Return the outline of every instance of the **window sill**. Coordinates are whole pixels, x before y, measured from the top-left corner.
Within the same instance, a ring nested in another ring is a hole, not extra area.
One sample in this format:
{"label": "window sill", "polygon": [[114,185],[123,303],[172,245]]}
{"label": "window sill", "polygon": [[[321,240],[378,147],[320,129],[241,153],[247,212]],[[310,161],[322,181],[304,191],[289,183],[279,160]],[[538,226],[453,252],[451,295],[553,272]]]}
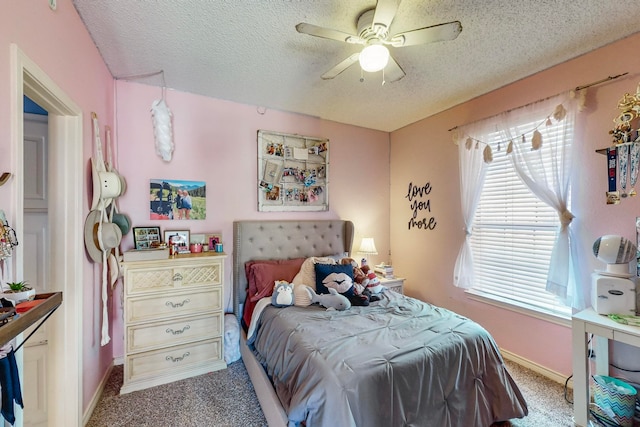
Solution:
{"label": "window sill", "polygon": [[480,302],[528,316],[566,327],[571,328],[571,317],[557,314],[542,310],[536,310],[516,302],[501,298],[494,295],[489,296],[483,292],[471,289],[465,290],[465,292],[468,298]]}

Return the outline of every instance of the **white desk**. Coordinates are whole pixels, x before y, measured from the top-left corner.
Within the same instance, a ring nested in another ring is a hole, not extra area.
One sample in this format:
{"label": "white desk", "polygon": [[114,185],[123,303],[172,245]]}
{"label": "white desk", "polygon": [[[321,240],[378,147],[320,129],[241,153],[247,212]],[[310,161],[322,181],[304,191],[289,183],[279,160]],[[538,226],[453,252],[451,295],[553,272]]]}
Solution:
{"label": "white desk", "polygon": [[593,334],[595,342],[595,375],[609,375],[608,340],[622,342],[633,346],[640,347],[640,327],[631,326],[620,324],[611,320],[606,316],[597,314],[593,309],[589,308],[576,314],[572,318],[573,375],[574,393],[574,421],[576,426],[584,427],[588,426],[589,379],[588,334]]}

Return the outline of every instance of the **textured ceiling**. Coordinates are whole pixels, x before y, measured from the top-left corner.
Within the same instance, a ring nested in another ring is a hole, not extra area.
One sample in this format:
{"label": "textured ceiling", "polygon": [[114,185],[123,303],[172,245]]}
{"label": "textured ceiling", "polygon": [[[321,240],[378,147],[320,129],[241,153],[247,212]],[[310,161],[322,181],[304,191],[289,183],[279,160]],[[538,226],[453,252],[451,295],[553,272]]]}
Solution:
{"label": "textured ceiling", "polygon": [[[382,73],[364,73],[365,81],[360,83],[361,72],[357,63],[332,80],[321,80],[320,75],[362,47],[298,33],[294,25],[304,22],[355,34],[357,17],[365,10],[375,7],[375,0],[80,0],[72,0],[114,77],[130,76],[163,70],[167,88],[272,109],[299,113],[378,130],[392,131],[527,76],[632,34],[640,30],[640,1],[631,0],[402,0],[391,28],[391,34],[456,20],[462,23],[463,31],[455,40],[390,49],[392,55],[407,74],[402,80],[382,85]],[[160,75],[136,80],[141,83],[162,86]],[[603,63],[603,78],[619,71],[619,66],[610,69]]]}

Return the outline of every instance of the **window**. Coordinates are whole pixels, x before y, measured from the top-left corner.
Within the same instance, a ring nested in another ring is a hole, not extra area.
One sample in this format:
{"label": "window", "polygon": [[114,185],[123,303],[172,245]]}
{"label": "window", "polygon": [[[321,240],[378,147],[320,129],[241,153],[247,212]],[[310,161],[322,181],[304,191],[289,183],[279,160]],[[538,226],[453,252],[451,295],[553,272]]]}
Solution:
{"label": "window", "polygon": [[[475,281],[471,292],[505,303],[569,319],[572,309],[563,305],[556,296],[545,290],[551,253],[560,224],[558,215],[553,208],[540,201],[522,182],[515,171],[510,156],[506,154],[507,143],[503,133],[497,132],[488,135],[485,141],[493,148],[493,162],[488,164],[485,181],[472,226],[470,242],[473,253],[475,269]],[[554,145],[554,138],[560,138],[561,125],[540,126],[538,130],[542,133],[545,149],[538,150],[544,162],[551,161],[551,149]],[[531,120],[516,129],[509,129],[512,135],[530,134],[540,122],[544,121],[544,117],[538,120]],[[523,144],[520,139],[512,144]]]}

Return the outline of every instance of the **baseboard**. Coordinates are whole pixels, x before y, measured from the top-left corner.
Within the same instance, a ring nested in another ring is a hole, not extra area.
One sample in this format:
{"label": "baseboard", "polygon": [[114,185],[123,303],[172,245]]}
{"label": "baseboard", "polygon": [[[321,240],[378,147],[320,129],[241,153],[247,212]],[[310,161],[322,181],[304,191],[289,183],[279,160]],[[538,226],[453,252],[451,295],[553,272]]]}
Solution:
{"label": "baseboard", "polygon": [[124,357],[122,356],[115,358],[113,363],[115,367],[116,366],[123,365],[124,361]]}
{"label": "baseboard", "polygon": [[[547,378],[564,386],[564,385],[567,380],[566,376],[558,372],[554,371],[534,362],[501,348],[500,351],[503,357],[503,358],[518,364]],[[568,388],[572,389],[573,385],[572,380],[569,380],[567,384]]]}
{"label": "baseboard", "polygon": [[105,374],[101,380],[86,410],[83,415],[82,425],[85,426],[89,421],[102,395],[107,382],[113,369],[113,365],[106,370]]}

